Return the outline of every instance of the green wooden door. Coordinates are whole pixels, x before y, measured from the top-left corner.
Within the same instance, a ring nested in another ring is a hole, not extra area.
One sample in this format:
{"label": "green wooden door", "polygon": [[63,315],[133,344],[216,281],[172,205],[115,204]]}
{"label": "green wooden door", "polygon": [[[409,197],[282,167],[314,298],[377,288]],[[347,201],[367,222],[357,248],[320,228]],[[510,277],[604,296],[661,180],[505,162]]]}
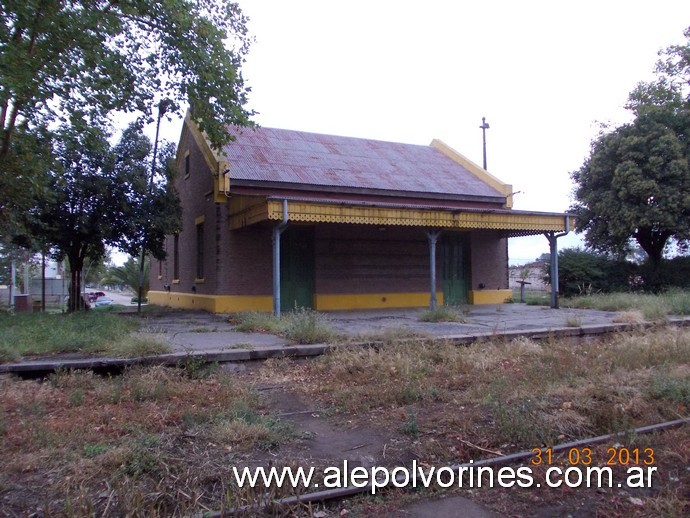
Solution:
{"label": "green wooden door", "polygon": [[288,228],[281,234],[281,311],[290,311],[297,308],[313,309],[313,281],[314,259],[314,235],[312,227],[293,226]]}
{"label": "green wooden door", "polygon": [[444,299],[444,304],[449,305],[466,304],[468,300],[469,270],[469,246],[467,236],[460,234],[445,235],[441,242],[442,266],[442,283]]}

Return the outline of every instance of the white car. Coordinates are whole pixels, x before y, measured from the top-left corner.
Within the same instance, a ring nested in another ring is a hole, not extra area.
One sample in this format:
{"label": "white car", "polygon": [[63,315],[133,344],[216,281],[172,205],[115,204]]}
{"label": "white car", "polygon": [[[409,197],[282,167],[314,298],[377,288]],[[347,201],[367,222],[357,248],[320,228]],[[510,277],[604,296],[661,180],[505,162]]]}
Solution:
{"label": "white car", "polygon": [[112,305],[113,303],[113,299],[107,296],[99,296],[92,304],[97,307],[99,306]]}

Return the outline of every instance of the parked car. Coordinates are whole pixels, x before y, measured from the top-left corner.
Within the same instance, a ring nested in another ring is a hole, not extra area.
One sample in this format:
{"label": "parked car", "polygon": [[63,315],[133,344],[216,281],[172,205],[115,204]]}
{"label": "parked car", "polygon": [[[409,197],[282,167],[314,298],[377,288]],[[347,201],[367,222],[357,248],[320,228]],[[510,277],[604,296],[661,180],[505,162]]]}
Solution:
{"label": "parked car", "polygon": [[95,302],[99,297],[103,297],[107,295],[104,292],[100,291],[97,291],[93,292],[88,292],[87,295],[89,302]]}
{"label": "parked car", "polygon": [[113,299],[107,296],[103,295],[96,298],[93,304],[95,307],[108,305],[112,305],[113,303]]}

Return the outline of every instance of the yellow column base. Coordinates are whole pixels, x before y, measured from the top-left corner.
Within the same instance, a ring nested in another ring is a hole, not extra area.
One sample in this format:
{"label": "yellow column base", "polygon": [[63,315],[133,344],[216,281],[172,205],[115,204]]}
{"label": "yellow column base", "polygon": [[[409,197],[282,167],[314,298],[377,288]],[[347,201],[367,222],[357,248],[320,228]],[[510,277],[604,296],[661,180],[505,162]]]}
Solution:
{"label": "yellow column base", "polygon": [[513,291],[509,289],[499,289],[495,290],[471,290],[469,293],[469,303],[474,305],[491,304],[502,304],[513,297]]}

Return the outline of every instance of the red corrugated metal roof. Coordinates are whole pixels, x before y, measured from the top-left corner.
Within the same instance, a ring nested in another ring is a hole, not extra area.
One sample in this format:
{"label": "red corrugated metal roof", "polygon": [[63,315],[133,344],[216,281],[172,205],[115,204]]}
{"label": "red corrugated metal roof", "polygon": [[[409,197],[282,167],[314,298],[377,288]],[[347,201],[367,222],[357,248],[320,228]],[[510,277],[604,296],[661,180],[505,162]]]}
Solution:
{"label": "red corrugated metal roof", "polygon": [[236,140],[226,145],[224,151],[230,164],[230,176],[232,180],[260,181],[339,188],[373,189],[417,193],[439,193],[464,196],[503,197],[498,191],[482,181],[464,167],[451,159],[434,147],[310,133],[261,127],[255,130],[245,129],[236,133]]}

